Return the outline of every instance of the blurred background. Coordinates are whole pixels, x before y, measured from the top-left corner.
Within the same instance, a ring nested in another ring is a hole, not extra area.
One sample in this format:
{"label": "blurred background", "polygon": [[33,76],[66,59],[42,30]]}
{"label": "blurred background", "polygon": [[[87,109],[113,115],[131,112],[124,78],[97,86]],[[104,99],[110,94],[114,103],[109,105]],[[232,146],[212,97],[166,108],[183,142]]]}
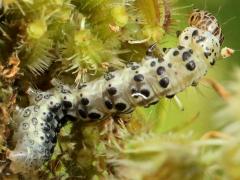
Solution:
{"label": "blurred background", "polygon": [[[145,118],[157,121],[158,126],[155,127],[158,132],[164,132],[171,129],[188,124],[187,128],[184,127],[184,131],[191,132],[194,137],[198,137],[210,130],[216,130],[217,127],[215,114],[219,111],[223,104],[223,100],[207,82],[201,82],[197,88],[189,88],[178,95],[184,107],[184,111],[181,111],[173,100],[164,100],[156,106],[144,111],[147,111]],[[236,49],[240,49],[240,38],[239,34],[240,16],[239,5],[240,7],[240,1],[234,0],[180,0],[173,3],[173,7],[175,9],[175,20],[177,17],[177,22],[173,22],[174,28],[183,28],[187,26],[187,22],[186,20],[191,10],[195,8],[207,10],[215,15],[222,27],[225,39],[223,47],[227,46]],[[210,68],[207,78],[211,78],[226,87],[228,80],[232,79],[234,69],[240,65],[239,54],[237,51],[233,56],[227,59],[220,59],[214,67]],[[173,41],[177,39],[174,36]]]}

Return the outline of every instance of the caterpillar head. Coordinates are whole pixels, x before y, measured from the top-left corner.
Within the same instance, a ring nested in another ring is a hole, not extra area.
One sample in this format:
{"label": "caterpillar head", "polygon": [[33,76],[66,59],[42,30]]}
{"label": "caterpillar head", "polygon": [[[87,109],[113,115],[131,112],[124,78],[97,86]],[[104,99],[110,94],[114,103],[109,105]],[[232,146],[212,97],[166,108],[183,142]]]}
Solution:
{"label": "caterpillar head", "polygon": [[217,58],[219,57],[220,53],[220,43],[217,37],[210,33],[210,32],[194,27],[188,27],[180,34],[179,38],[179,42],[181,46],[186,47],[192,49],[193,52],[195,52],[195,54],[203,59],[208,63],[206,64],[214,65]]}
{"label": "caterpillar head", "polygon": [[203,10],[196,9],[190,14],[189,21],[188,20],[189,24],[192,27],[196,27],[198,28],[209,32],[219,39],[219,42],[221,46],[224,40],[224,36],[222,32],[222,30],[220,26],[217,21],[216,17],[212,15],[212,14],[208,12]]}

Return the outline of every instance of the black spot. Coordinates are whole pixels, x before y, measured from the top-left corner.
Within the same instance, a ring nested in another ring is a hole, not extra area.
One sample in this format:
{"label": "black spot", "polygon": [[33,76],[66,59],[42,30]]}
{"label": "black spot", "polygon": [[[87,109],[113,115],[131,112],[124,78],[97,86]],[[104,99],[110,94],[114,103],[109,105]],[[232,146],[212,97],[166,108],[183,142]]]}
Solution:
{"label": "black spot", "polygon": [[206,37],[202,37],[204,36],[200,37],[201,38],[197,40],[196,43],[198,43],[202,42],[206,40]]}
{"label": "black spot", "polygon": [[196,17],[192,16],[191,15],[191,20],[189,21],[194,21],[192,20]]}
{"label": "black spot", "polygon": [[214,58],[212,62],[210,62],[210,66],[211,64],[212,66],[215,65],[216,60]]}
{"label": "black spot", "polygon": [[199,84],[197,82],[193,81],[191,85],[191,86],[195,87]]}
{"label": "black spot", "polygon": [[168,67],[171,68],[172,66],[172,64],[170,63],[168,63]]}
{"label": "black spot", "polygon": [[49,112],[46,117],[46,121],[48,122],[52,121],[53,117],[53,113]]}
{"label": "black spot", "polygon": [[184,47],[179,45],[177,48],[180,50],[184,49]]}
{"label": "black spot", "polygon": [[193,50],[191,48],[189,51],[190,54],[193,54]]}
{"label": "black spot", "polygon": [[211,53],[209,52],[204,52],[204,55],[207,59],[210,55],[211,57]]}
{"label": "black spot", "polygon": [[188,60],[191,56],[191,54],[187,51],[185,52],[183,52],[182,57],[183,61],[184,61]]}
{"label": "black spot", "polygon": [[157,104],[159,101],[158,99],[157,101],[151,102],[149,105],[149,106]]}
{"label": "black spot", "polygon": [[197,36],[198,34],[198,30],[194,30],[192,34],[192,36]]}
{"label": "black spot", "polygon": [[149,97],[150,93],[149,90],[145,89],[143,89],[139,92],[146,97]]}
{"label": "black spot", "polygon": [[107,90],[110,96],[111,95],[112,96],[116,94],[117,93],[117,89],[113,87],[112,87],[108,89]]}
{"label": "black spot", "polygon": [[187,40],[190,38],[187,36],[185,36],[184,39]]}
{"label": "black spot", "polygon": [[156,71],[158,75],[163,75],[165,72],[165,68],[163,66],[159,66],[161,67],[158,67]]}
{"label": "black spot", "polygon": [[88,117],[93,120],[99,119],[101,116],[100,114],[93,112],[91,113],[89,113]]}
{"label": "black spot", "polygon": [[119,111],[124,111],[126,108],[126,104],[122,103],[117,103],[115,106],[115,108]]}
{"label": "black spot", "polygon": [[56,103],[52,108],[49,109],[55,113],[59,111],[61,107],[61,104],[60,103]]}
{"label": "black spot", "polygon": [[73,107],[72,106],[72,103],[69,101],[63,101],[63,106],[68,109],[69,108]]}
{"label": "black spot", "polygon": [[167,51],[167,48],[164,48],[162,49],[164,53]]}
{"label": "black spot", "polygon": [[131,92],[132,94],[137,93],[137,90],[133,88],[132,87]]}
{"label": "black spot", "polygon": [[[75,121],[77,118],[71,115],[66,115],[65,117],[67,120],[68,122],[68,120],[73,121]],[[65,123],[60,122],[63,124]]]}
{"label": "black spot", "polygon": [[178,30],[177,32],[176,30],[176,36],[179,37],[180,36],[182,32]]}
{"label": "black spot", "polygon": [[45,132],[49,132],[51,129],[49,125],[49,124],[46,123],[44,127],[43,128],[44,133]]}
{"label": "black spot", "polygon": [[87,118],[87,111],[85,111],[81,109],[78,110],[80,116],[83,118]]}
{"label": "black spot", "polygon": [[186,68],[190,71],[193,71],[196,67],[196,65],[194,61],[190,61],[186,64]]}
{"label": "black spot", "polygon": [[166,98],[171,99],[176,95],[174,94],[172,95],[167,95]]}
{"label": "black spot", "polygon": [[57,141],[57,136],[55,135],[51,135],[53,136],[49,136],[51,137],[49,138],[51,142],[55,144]]}
{"label": "black spot", "polygon": [[82,98],[81,100],[81,104],[85,106],[89,104],[89,100],[86,98]]}
{"label": "black spot", "polygon": [[66,116],[65,116],[59,120],[60,123],[58,124],[64,124],[68,121],[68,117]]}
{"label": "black spot", "polygon": [[164,88],[167,88],[169,84],[169,78],[165,77],[163,78],[159,81],[160,86]]}
{"label": "black spot", "polygon": [[144,76],[141,74],[136,75],[134,76],[134,80],[137,82],[140,82],[144,80]]}
{"label": "black spot", "polygon": [[87,87],[87,85],[85,84],[80,84],[78,87],[78,89],[81,89]]}
{"label": "black spot", "polygon": [[63,125],[60,123],[58,123],[58,125],[55,130],[56,133],[59,133]]}
{"label": "black spot", "polygon": [[131,68],[131,70],[135,70],[139,68],[141,66],[137,65],[132,65]]}
{"label": "black spot", "polygon": [[108,81],[114,78],[114,75],[111,73],[108,73],[104,74],[104,78],[107,82]]}
{"label": "black spot", "polygon": [[150,64],[151,67],[154,67],[156,65],[156,61],[152,61]]}
{"label": "black spot", "polygon": [[108,109],[112,109],[113,107],[113,105],[111,101],[107,100],[106,99],[105,104]]}
{"label": "black spot", "polygon": [[57,115],[59,114],[55,114],[54,118],[58,121],[60,120],[59,116]]}
{"label": "black spot", "polygon": [[173,53],[174,57],[175,56],[179,55],[179,51],[175,50]]}

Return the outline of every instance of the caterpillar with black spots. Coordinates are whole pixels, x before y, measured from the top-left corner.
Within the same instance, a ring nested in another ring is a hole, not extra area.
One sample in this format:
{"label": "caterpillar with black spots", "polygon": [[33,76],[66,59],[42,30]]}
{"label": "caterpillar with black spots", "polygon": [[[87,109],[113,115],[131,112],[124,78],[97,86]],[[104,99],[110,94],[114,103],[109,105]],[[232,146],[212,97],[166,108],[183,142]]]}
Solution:
{"label": "caterpillar with black spots", "polygon": [[185,28],[179,35],[179,45],[175,48],[163,49],[162,58],[154,57],[153,50],[155,46],[151,46],[147,51],[141,63],[132,63],[123,69],[108,73],[104,76],[96,80],[80,85],[77,89],[53,80],[52,84],[56,87],[46,92],[42,92],[30,89],[28,90],[31,105],[21,110],[17,110],[13,118],[16,123],[17,129],[14,135],[14,139],[16,143],[15,149],[11,150],[8,157],[11,161],[10,167],[15,173],[22,172],[34,171],[43,165],[43,163],[50,159],[55,147],[58,133],[67,120],[72,118],[85,122],[93,122],[105,119],[116,113],[122,114],[132,112],[136,106],[149,106],[154,104],[162,98],[166,97],[170,98],[179,92],[190,86],[195,86],[207,72],[209,66],[213,66],[220,55],[221,46],[223,42],[223,36],[221,28],[213,15],[205,11],[199,10],[194,10],[189,19],[189,27]]}

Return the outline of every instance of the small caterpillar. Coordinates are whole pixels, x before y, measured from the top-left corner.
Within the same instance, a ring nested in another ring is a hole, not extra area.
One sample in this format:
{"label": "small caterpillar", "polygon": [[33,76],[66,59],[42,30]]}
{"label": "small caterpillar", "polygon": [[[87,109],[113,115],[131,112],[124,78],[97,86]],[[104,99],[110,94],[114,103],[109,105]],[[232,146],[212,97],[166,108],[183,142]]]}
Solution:
{"label": "small caterpillar", "polygon": [[185,28],[179,36],[179,43],[178,47],[169,49],[163,49],[163,54],[161,58],[153,56],[153,45],[147,50],[146,55],[143,59],[141,64],[133,62],[123,69],[108,73],[104,76],[94,81],[92,81],[75,88],[62,84],[53,79],[52,84],[56,87],[46,92],[37,91],[30,89],[28,92],[30,96],[30,106],[22,110],[18,110],[13,118],[17,123],[17,130],[14,136],[16,142],[16,146],[14,150],[10,151],[8,158],[12,161],[10,167],[15,172],[24,172],[36,170],[46,161],[52,156],[57,139],[57,134],[61,128],[69,118],[75,118],[85,122],[92,122],[105,119],[115,113],[129,113],[133,111],[136,106],[149,106],[158,102],[160,98],[170,98],[179,92],[192,85],[195,86],[199,81],[207,72],[209,65],[213,66],[216,60],[220,55],[220,47],[223,41],[223,37],[221,29],[217,22],[216,18],[206,11],[194,10],[190,17],[189,22],[190,27]]}

